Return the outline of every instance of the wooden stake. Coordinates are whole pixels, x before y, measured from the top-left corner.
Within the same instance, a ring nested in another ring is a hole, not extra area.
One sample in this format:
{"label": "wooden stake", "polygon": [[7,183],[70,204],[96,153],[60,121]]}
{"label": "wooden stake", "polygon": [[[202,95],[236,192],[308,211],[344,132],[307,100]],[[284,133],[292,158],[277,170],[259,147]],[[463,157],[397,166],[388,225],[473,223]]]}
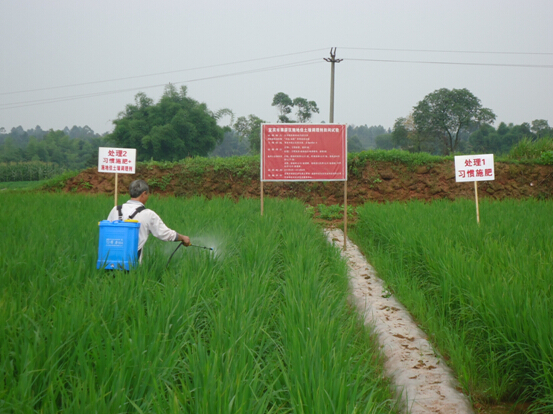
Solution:
{"label": "wooden stake", "polygon": [[347,247],[347,181],[344,181],[344,245],[343,250],[345,251]]}
{"label": "wooden stake", "polygon": [[261,193],[260,197],[261,201],[261,216],[263,216],[264,208],[264,193],[263,186],[264,182],[262,181],[260,181]]}
{"label": "wooden stake", "polygon": [[478,188],[477,181],[474,181],[475,197],[476,208],[477,224],[480,224],[479,211],[479,207],[478,192]]}
{"label": "wooden stake", "polygon": [[118,173],[115,173],[115,206],[119,205],[118,204]]}

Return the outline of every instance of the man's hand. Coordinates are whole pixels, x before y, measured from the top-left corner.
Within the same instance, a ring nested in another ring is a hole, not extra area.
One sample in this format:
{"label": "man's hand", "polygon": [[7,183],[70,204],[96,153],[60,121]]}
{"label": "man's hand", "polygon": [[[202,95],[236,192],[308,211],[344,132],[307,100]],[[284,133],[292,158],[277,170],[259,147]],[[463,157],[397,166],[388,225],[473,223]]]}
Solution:
{"label": "man's hand", "polygon": [[191,245],[190,238],[188,236],[180,235],[182,234],[177,234],[178,236],[178,241],[182,242],[185,246],[189,246]]}

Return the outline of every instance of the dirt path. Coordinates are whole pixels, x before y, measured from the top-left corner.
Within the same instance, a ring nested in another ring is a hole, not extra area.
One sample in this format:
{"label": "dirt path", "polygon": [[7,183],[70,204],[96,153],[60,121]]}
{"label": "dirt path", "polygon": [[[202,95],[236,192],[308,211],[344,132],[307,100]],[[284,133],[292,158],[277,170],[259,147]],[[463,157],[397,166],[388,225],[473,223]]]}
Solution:
{"label": "dirt path", "polygon": [[474,413],[467,398],[459,391],[451,371],[441,360],[428,341],[426,336],[413,321],[410,315],[398,301],[386,291],[381,280],[377,277],[376,273],[356,246],[348,238],[345,252],[343,249],[344,243],[343,231],[336,229],[327,229],[326,234],[331,243],[335,243],[347,260],[350,270],[350,282],[352,289],[352,295],[360,313],[365,316],[365,323],[374,327],[387,360],[385,366],[388,376],[392,378],[407,407],[406,411],[412,414],[426,413],[465,414]]}

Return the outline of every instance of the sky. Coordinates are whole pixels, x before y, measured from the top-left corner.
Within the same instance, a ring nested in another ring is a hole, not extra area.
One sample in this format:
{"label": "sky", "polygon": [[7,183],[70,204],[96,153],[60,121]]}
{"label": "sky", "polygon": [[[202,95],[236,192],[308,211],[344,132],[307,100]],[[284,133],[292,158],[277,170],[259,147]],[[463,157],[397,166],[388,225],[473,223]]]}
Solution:
{"label": "sky", "polygon": [[[220,1],[212,0],[5,0],[0,3],[0,126],[8,131],[20,125],[26,130],[39,126],[45,130],[87,125],[99,134],[113,131],[113,122],[140,91],[158,102],[166,85],[186,86],[189,97],[206,104],[211,112],[230,108],[236,117],[255,115],[267,122],[277,122],[278,112],[271,104],[275,93],[284,92],[292,98],[300,97],[315,101],[320,109],[311,122],[329,122],[331,64],[323,60],[336,48],[335,78],[334,122],[351,125],[380,125],[390,129],[398,117],[406,117],[425,96],[441,88],[469,90],[497,115],[496,126],[501,122],[518,124],[544,118],[553,127],[553,0],[283,0],[276,2],[253,0]],[[232,120],[228,117],[220,120],[220,125],[228,125]]]}

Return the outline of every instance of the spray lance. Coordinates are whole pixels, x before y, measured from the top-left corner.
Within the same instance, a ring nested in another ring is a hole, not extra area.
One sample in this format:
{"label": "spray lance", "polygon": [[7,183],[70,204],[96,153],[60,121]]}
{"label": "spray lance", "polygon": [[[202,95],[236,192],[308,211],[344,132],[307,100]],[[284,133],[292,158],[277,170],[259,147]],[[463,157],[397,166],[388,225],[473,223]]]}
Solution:
{"label": "spray lance", "polygon": [[[173,256],[176,252],[184,243],[181,241],[177,247],[173,252],[169,258],[167,264],[166,263],[166,268],[167,268]],[[190,244],[190,245],[186,247],[192,247],[209,250],[213,251],[214,249],[211,247],[201,246]]]}

